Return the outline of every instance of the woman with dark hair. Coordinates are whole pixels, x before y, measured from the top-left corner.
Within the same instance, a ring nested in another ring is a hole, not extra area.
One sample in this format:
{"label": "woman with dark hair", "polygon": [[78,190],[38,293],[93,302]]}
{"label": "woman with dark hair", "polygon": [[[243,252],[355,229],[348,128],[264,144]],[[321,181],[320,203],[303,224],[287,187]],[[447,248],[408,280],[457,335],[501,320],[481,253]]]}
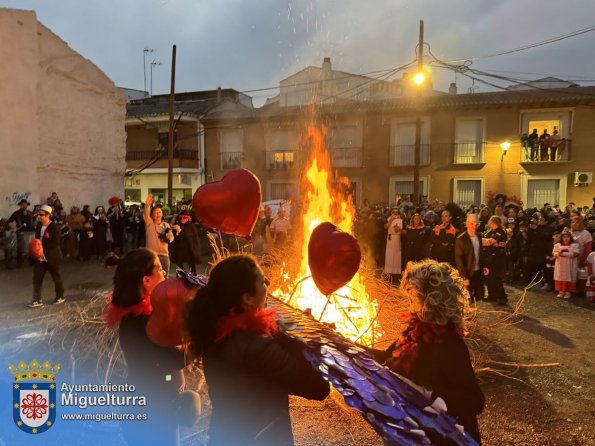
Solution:
{"label": "woman with dark hair", "polygon": [[409,224],[403,234],[403,241],[404,262],[405,266],[412,261],[418,261],[427,258],[426,245],[429,238],[430,232],[424,225],[423,221],[419,213],[414,213],[410,220]]}
{"label": "woman with dark hair", "polygon": [[506,305],[507,301],[507,295],[503,286],[504,274],[506,270],[506,252],[505,248],[507,239],[506,231],[501,227],[501,219],[495,215],[488,219],[488,229],[484,234],[482,240],[484,265],[489,269],[489,273],[485,279],[488,292],[488,297],[484,300],[495,301],[499,305]]}
{"label": "woman with dark hair", "polygon": [[112,255],[106,259],[106,266],[117,266],[113,279],[114,289],[105,316],[108,327],[113,327],[119,324],[119,342],[125,357],[128,373],[127,384],[136,386],[134,396],[146,396],[146,406],[140,407],[148,416],[148,422],[131,422],[123,424],[124,437],[130,446],[140,444],[178,445],[178,424],[193,425],[198,415],[198,394],[190,391],[181,392],[184,386],[184,376],[182,370],[185,366],[184,353],[177,349],[158,346],[151,342],[146,333],[146,326],[152,311],[150,296],[155,287],[164,280],[164,272],[156,255],[148,249],[140,248],[129,252],[122,259]]}
{"label": "woman with dark hair", "polygon": [[464,318],[468,298],[462,278],[448,263],[439,263],[433,260],[425,260],[420,262],[410,263],[405,269],[401,283],[401,290],[410,302],[410,310],[407,328],[391,350],[392,356],[387,364],[390,369],[429,391],[431,401],[440,396],[446,404],[448,413],[457,419],[467,433],[480,443],[480,434],[476,416],[484,409],[485,399],[473,370],[468,349],[464,340]]}
{"label": "woman with dark hair", "polygon": [[307,362],[302,353],[300,344],[279,333],[276,314],[273,308],[266,308],[267,290],[267,281],[254,259],[244,255],[236,255],[223,260],[214,267],[210,274],[207,286],[200,289],[187,307],[187,327],[191,340],[190,349],[197,358],[202,358],[204,372],[213,409],[209,429],[209,446],[233,446],[237,445],[264,446],[293,445],[293,437],[289,413],[288,395],[292,394],[311,399],[322,400],[329,394],[329,385],[315,369]]}

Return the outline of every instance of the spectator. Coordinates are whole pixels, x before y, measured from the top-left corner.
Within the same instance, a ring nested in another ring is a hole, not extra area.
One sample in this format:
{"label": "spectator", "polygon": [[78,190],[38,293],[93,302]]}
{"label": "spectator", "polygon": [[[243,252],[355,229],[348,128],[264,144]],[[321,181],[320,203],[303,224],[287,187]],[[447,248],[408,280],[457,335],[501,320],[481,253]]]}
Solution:
{"label": "spectator", "polygon": [[550,161],[556,161],[557,159],[557,149],[561,139],[558,133],[558,129],[554,129],[552,134],[549,138],[550,157]]}
{"label": "spectator", "polygon": [[431,241],[432,245],[431,252],[431,258],[439,262],[447,262],[454,266],[455,258],[454,247],[457,231],[451,222],[451,212],[447,210],[443,210],[441,216],[441,224],[434,227],[433,233],[431,235]]}
{"label": "spectator", "polygon": [[539,134],[537,133],[537,129],[533,129],[533,131],[529,136],[529,146],[531,149],[531,161],[537,161],[537,155],[539,148]]}
{"label": "spectator", "polygon": [[593,249],[593,237],[589,231],[584,228],[584,218],[579,213],[573,212],[571,215],[571,223],[572,235],[575,241],[579,244],[580,252],[578,267],[578,275],[576,283],[576,291],[580,293],[584,293],[587,280],[587,275],[585,262],[587,257]]}
{"label": "spectator", "polygon": [[401,239],[401,234],[403,230],[403,222],[398,207],[392,208],[389,216],[384,226],[387,232],[385,258],[384,274],[390,276],[391,283],[396,284],[397,281],[401,274],[401,262],[402,258]]}
{"label": "spectator", "polygon": [[548,156],[549,140],[550,136],[547,131],[547,129],[544,129],[542,134],[539,137],[540,159],[542,161],[546,161],[548,160]]}
{"label": "spectator", "polygon": [[172,258],[174,262],[179,268],[184,269],[185,264],[189,265],[190,272],[196,275],[196,264],[202,263],[200,245],[198,233],[196,226],[191,221],[191,216],[187,210],[183,210],[177,216],[178,224],[172,226],[174,233],[174,240],[172,244]]}
{"label": "spectator", "polygon": [[503,285],[503,277],[505,272],[506,262],[506,253],[505,249],[507,236],[501,225],[501,220],[497,215],[493,215],[488,222],[488,230],[484,235],[482,242],[483,250],[482,255],[484,265],[490,270],[485,280],[487,286],[488,294],[486,300],[497,302],[498,305],[506,305],[507,301],[507,297]]}
{"label": "spectator", "polygon": [[163,221],[163,211],[159,206],[152,209],[153,197],[150,192],[145,200],[144,216],[146,239],[146,247],[156,253],[161,263],[162,268],[165,273],[165,278],[168,277],[170,268],[169,249],[168,245],[173,241],[174,235],[169,224]]}
{"label": "spectator", "polygon": [[291,232],[291,224],[289,220],[286,216],[286,212],[284,208],[280,207],[277,213],[277,217],[272,221],[269,227],[274,246],[278,248],[284,246]]}
{"label": "spectator", "polygon": [[415,213],[412,217],[408,225],[402,235],[405,268],[408,262],[419,261],[427,257],[426,245],[429,238],[430,232],[424,225],[419,213]]}
{"label": "spectator", "polygon": [[44,255],[42,258],[35,260],[33,270],[33,301],[27,305],[31,308],[43,307],[43,303],[41,295],[43,280],[46,272],[49,272],[54,282],[55,294],[54,304],[60,304],[65,302],[64,295],[64,288],[60,272],[60,264],[62,260],[62,253],[60,247],[60,241],[61,237],[60,230],[57,224],[51,221],[52,208],[48,205],[42,205],[37,216],[40,224],[37,228],[35,238],[41,240]]}
{"label": "spectator", "polygon": [[575,291],[576,287],[575,283],[577,279],[578,267],[580,252],[579,244],[574,241],[572,235],[569,231],[564,231],[560,237],[560,242],[555,244],[553,251],[555,259],[554,277],[555,283],[555,288],[558,293],[557,297],[567,299],[571,298],[571,293]]}
{"label": "spectator", "polygon": [[105,213],[105,210],[103,206],[97,206],[91,221],[92,221],[94,237],[93,235],[94,253],[99,259],[106,255],[108,247],[107,241],[108,237],[109,222]]}
{"label": "spectator", "polygon": [[482,255],[482,244],[481,237],[476,233],[479,226],[478,214],[467,214],[466,231],[457,237],[454,247],[455,251],[456,267],[460,275],[464,279],[464,284],[468,291],[471,302],[481,301],[484,296],[484,277],[491,272],[484,265],[484,261]]}
{"label": "spectator", "polygon": [[85,220],[84,216],[82,216],[78,207],[74,206],[71,209],[70,214],[66,218],[66,223],[69,229],[69,232],[66,238],[67,255],[74,259],[79,258],[80,252],[79,253],[80,233],[83,227]]}
{"label": "spectator", "polygon": [[26,199],[21,199],[18,203],[19,209],[12,213],[7,222],[10,223],[15,223],[17,241],[16,266],[21,268],[23,259],[26,256],[28,248],[28,243],[34,236],[35,227],[33,223],[34,215],[27,209],[30,204]]}

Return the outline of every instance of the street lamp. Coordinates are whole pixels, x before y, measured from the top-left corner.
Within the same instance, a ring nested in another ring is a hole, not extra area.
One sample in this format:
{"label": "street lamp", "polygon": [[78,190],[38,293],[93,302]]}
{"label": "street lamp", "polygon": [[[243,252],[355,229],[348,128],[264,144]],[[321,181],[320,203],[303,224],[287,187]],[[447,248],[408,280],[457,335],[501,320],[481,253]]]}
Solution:
{"label": "street lamp", "polygon": [[510,142],[506,141],[505,141],[501,143],[500,146],[502,150],[501,162],[503,161],[510,147]]}
{"label": "street lamp", "polygon": [[425,81],[425,76],[423,72],[418,72],[420,73],[416,73],[413,77],[413,82],[418,86],[422,86],[422,85]]}

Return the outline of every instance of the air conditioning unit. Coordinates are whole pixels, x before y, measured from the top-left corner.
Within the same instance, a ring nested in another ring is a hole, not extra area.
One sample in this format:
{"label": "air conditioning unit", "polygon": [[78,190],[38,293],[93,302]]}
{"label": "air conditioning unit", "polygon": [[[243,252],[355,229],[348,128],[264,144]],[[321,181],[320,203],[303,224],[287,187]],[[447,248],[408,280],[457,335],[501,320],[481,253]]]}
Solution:
{"label": "air conditioning unit", "polygon": [[574,185],[576,186],[587,185],[592,183],[593,179],[593,172],[575,172],[574,175]]}

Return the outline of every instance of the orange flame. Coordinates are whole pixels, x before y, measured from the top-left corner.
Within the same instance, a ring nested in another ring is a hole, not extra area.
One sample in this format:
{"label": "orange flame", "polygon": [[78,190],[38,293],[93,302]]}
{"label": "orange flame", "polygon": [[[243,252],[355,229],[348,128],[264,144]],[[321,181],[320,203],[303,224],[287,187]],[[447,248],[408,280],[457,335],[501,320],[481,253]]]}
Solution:
{"label": "orange flame", "polygon": [[[344,231],[352,234],[355,215],[355,210],[351,199],[334,190],[338,181],[332,170],[329,156],[324,143],[325,131],[310,125],[307,133],[313,145],[309,162],[305,172],[304,187],[306,193],[302,218],[304,236],[301,245],[301,256],[299,272],[297,278],[291,279],[289,289],[294,289],[293,295],[284,292],[279,288],[271,293],[276,296],[284,298],[293,306],[304,310],[310,309],[314,318],[335,325],[336,330],[349,339],[371,346],[380,335],[379,326],[375,318],[377,311],[377,303],[371,300],[365,286],[363,276],[358,272],[347,285],[327,297],[320,292],[313,282],[308,264],[308,245],[310,236],[315,227],[325,221],[331,222]],[[287,278],[287,273],[282,270],[281,275]]]}

